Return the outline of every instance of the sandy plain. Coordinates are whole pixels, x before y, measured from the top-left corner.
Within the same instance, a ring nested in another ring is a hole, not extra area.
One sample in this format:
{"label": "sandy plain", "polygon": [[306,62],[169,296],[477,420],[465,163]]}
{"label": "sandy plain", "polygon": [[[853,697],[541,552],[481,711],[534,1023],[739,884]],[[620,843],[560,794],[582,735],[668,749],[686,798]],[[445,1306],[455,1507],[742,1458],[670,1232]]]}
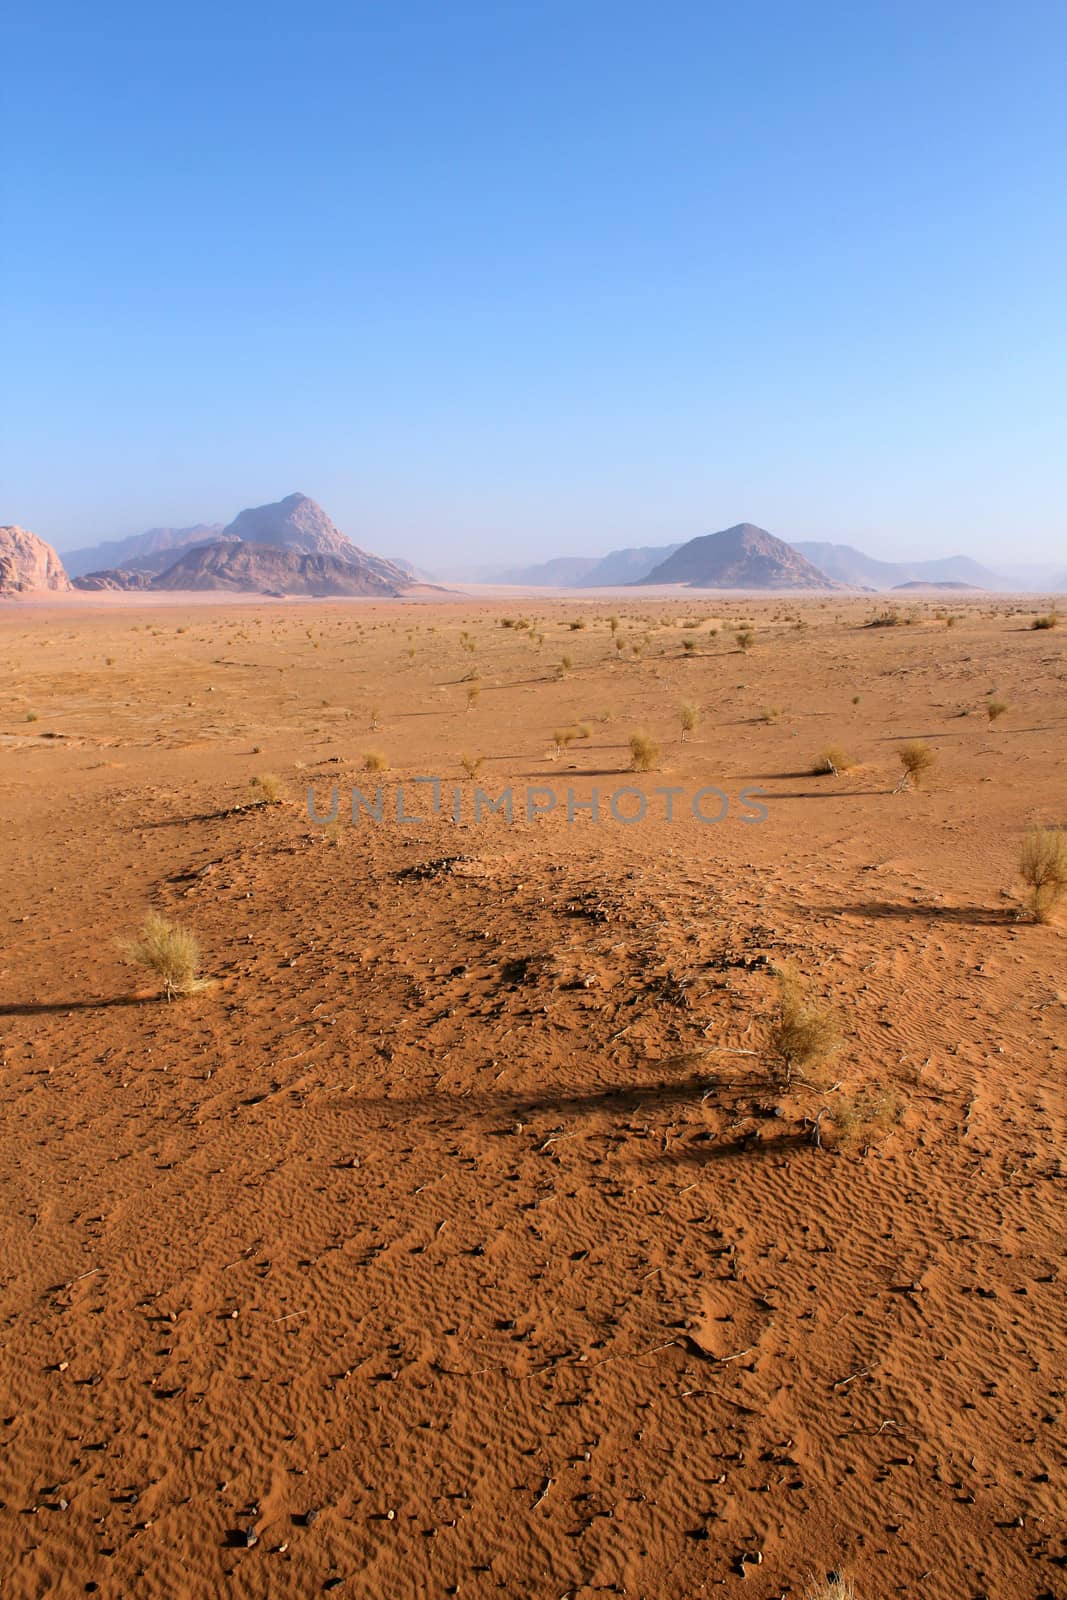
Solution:
{"label": "sandy plain", "polygon": [[[20,1597],[492,1596],[800,1599],[837,1571],[863,1600],[1062,1600],[1066,1596],[1064,1182],[1067,913],[1046,927],[1025,922],[1016,863],[1028,823],[1067,824],[1067,629],[1031,630],[1036,604],[980,598],[921,601],[899,626],[870,628],[877,597],[486,598],[436,603],[74,603],[0,607],[0,799],[5,861],[0,952],[0,1593]],[[773,1085],[766,1057],[784,959],[842,1020],[845,1040],[819,1084]],[[152,907],[197,933],[213,987],[170,1004],[119,949]],[[383,819],[316,825],[305,800],[382,783]],[[937,758],[922,788],[898,792],[898,745],[921,738]],[[512,787],[517,813],[474,817],[465,753],[489,795]],[[631,774],[628,739],[642,728],[661,746],[655,771]],[[621,823],[606,802],[624,786],[647,794],[644,819]],[[719,824],[693,816],[691,795],[718,787],[730,802]],[[813,760],[831,744],[855,757],[850,770],[814,777]],[[526,821],[526,788],[554,790],[556,809]],[[745,821],[741,789],[762,788],[766,821]],[[284,804],[258,804],[262,773],[282,779]],[[599,788],[601,817],[566,810]],[[682,740],[681,703],[696,705],[698,725]],[[556,729],[588,730],[558,749]]]}

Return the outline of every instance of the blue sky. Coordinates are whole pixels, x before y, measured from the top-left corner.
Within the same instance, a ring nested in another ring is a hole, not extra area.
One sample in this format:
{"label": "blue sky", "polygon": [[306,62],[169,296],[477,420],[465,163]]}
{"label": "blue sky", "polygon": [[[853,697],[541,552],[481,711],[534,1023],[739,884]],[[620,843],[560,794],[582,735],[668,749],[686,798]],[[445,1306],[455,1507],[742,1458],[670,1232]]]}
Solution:
{"label": "blue sky", "polygon": [[955,553],[1067,562],[1067,210],[1066,10],[1061,3],[632,4],[625,0],[490,0],[78,6],[41,1],[9,20],[3,40],[0,454],[0,521],[19,521],[65,548],[162,524],[229,519],[242,507],[299,490],[314,496],[358,543],[432,564],[445,552],[477,562],[676,541],[749,519],[786,538],[831,538],[886,556]]}

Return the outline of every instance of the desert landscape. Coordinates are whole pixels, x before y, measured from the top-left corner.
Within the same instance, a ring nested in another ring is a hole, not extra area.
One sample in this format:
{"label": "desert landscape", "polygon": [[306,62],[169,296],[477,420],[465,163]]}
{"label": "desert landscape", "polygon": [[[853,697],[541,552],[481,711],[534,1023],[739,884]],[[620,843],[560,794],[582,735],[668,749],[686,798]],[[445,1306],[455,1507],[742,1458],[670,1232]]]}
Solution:
{"label": "desert landscape", "polygon": [[649,592],[456,596],[424,584],[419,594],[351,599],[38,590],[0,605],[0,807],[6,839],[0,1002],[2,1137],[0,1593],[21,1597],[514,1596],[529,1600],[850,1595],[862,1600],[1062,1600],[1066,1594],[1063,1204],[1067,1022],[1067,910],[1020,870],[1035,839],[1067,824],[1067,636],[1048,600],[982,595]]}

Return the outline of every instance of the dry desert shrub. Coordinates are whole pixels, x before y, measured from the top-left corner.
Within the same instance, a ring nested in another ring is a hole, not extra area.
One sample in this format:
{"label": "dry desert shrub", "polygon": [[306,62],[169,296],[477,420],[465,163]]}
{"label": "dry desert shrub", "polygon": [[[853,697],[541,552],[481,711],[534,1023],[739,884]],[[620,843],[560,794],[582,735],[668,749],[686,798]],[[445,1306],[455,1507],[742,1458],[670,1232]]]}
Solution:
{"label": "dry desert shrub", "polygon": [[577,736],[577,730],[569,727],[555,730],[553,737],[555,752],[557,758],[566,751],[571,743]]}
{"label": "dry desert shrub", "polygon": [[1020,855],[1019,872],[1029,891],[1026,910],[1035,922],[1045,925],[1051,921],[1057,904],[1067,889],[1067,834],[1063,829],[1033,826],[1025,834]]}
{"label": "dry desert shrub", "polygon": [[1006,702],[998,699],[992,699],[986,702],[985,708],[987,717],[990,725],[994,724],[998,718],[1005,714],[1009,708]]}
{"label": "dry desert shrub", "polygon": [[683,701],[679,707],[679,717],[681,729],[681,736],[684,741],[696,729],[699,719],[699,712],[696,705],[688,701]]}
{"label": "dry desert shrub", "polygon": [[365,752],[364,759],[364,770],[368,772],[386,772],[389,767],[388,759],[384,753],[377,750]]}
{"label": "dry desert shrub", "polygon": [[467,777],[472,780],[476,778],[484,762],[485,757],[463,753],[460,758],[460,763]]}
{"label": "dry desert shrub", "polygon": [[477,702],[480,695],[481,689],[480,683],[476,682],[470,682],[467,688],[466,699],[466,708],[468,712],[471,711]]}
{"label": "dry desert shrub", "polygon": [[855,764],[853,758],[841,747],[833,745],[821,751],[813,763],[812,770],[813,775],[824,775],[828,774],[836,776],[851,769]]}
{"label": "dry desert shrub", "polygon": [[127,959],[150,970],[162,981],[164,995],[168,1001],[177,995],[188,995],[207,987],[207,982],[198,976],[202,958],[199,944],[195,936],[157,912],[151,911],[145,917],[139,936],[122,947]]}
{"label": "dry desert shrub", "polygon": [[894,607],[875,614],[865,625],[870,628],[877,628],[904,625],[905,619],[897,608]]}
{"label": "dry desert shrub", "polygon": [[281,779],[273,773],[264,773],[252,777],[251,786],[257,793],[259,803],[265,805],[278,805],[282,803],[284,796],[284,786]]}
{"label": "dry desert shrub", "polygon": [[854,1095],[838,1094],[828,1104],[817,1123],[819,1142],[841,1150],[865,1149],[878,1139],[887,1135],[900,1119],[902,1109],[898,1095],[890,1091],[877,1094],[870,1091],[862,1091]]}
{"label": "dry desert shrub", "polygon": [[760,714],[760,720],[767,724],[776,724],[781,718],[783,709],[779,706],[769,706],[763,708]]}
{"label": "dry desert shrub", "polygon": [[647,772],[653,770],[660,755],[659,747],[649,735],[641,730],[630,735],[629,744],[631,755],[631,770],[638,772]]}
{"label": "dry desert shrub", "polygon": [[1054,611],[1037,616],[1033,619],[1030,625],[1032,630],[1046,630],[1055,628],[1058,624],[1059,620],[1058,614]]}
{"label": "dry desert shrub", "polygon": [[823,1583],[815,1585],[807,1590],[804,1600],[857,1600],[856,1592],[851,1582],[840,1578],[835,1578]]}
{"label": "dry desert shrub", "polygon": [[749,629],[743,629],[735,632],[735,640],[739,648],[742,652],[747,653],[752,647],[755,641],[755,634],[753,630]]}
{"label": "dry desert shrub", "polygon": [[922,741],[914,740],[906,743],[899,748],[897,753],[903,769],[902,784],[912,783],[916,788],[920,787],[923,775],[933,766],[935,758],[933,751]]}
{"label": "dry desert shrub", "polygon": [[772,1026],[769,1041],[772,1054],[771,1077],[778,1087],[787,1087],[791,1081],[794,1071],[809,1074],[820,1066],[838,1047],[841,1041],[840,1026],[834,1013],[817,999],[791,963],[785,963],[778,969],[779,1013]]}
{"label": "dry desert shrub", "polygon": [[683,651],[687,654],[691,654],[695,651],[696,647],[695,641],[688,639],[684,639],[682,642]]}

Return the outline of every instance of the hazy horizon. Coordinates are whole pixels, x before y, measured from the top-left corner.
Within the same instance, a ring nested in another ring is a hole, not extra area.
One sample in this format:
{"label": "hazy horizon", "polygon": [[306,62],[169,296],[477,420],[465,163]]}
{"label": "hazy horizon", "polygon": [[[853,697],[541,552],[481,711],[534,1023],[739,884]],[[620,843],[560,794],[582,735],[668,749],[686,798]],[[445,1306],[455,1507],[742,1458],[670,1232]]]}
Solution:
{"label": "hazy horizon", "polygon": [[[541,541],[534,547],[521,545],[510,553],[501,553],[499,543],[494,553],[472,551],[458,544],[432,549],[424,556],[353,531],[338,521],[327,504],[322,506],[334,523],[358,545],[379,555],[409,560],[418,566],[444,574],[494,567],[505,568],[533,567],[558,558],[602,557],[622,548],[677,544],[745,522],[755,523],[791,545],[820,539],[820,535],[793,535],[743,515],[683,534],[661,529],[654,537],[611,543],[603,534],[597,543],[577,537],[570,545],[549,546]],[[962,556],[974,559],[996,571],[998,564],[1006,571],[1022,571],[1028,567],[1067,568],[1067,555],[1029,558],[1025,550],[984,557],[971,548],[921,546],[884,550],[846,536],[822,541],[850,546],[879,561],[901,562]],[[86,540],[49,540],[60,555],[144,534],[158,527],[178,528],[229,523],[245,505],[226,516],[201,515],[182,519],[164,519]],[[47,538],[39,527],[30,530]],[[313,493],[308,497],[322,504]],[[248,505],[270,503],[249,501]]]}
{"label": "hazy horizon", "polygon": [[65,3],[13,15],[6,34],[4,203],[10,247],[2,264],[6,385],[0,403],[0,519],[27,526],[63,551],[163,526],[230,519],[245,507],[306,491],[357,544],[425,566],[506,562],[678,542],[748,519],[789,541],[846,542],[881,560],[966,554],[993,567],[1007,558],[1067,565],[1063,172],[1067,122],[1059,65],[1067,45],[1067,12],[1050,4],[789,8],[545,4],[533,13],[469,2],[383,11],[326,3],[309,16],[192,4],[177,18],[121,2],[99,13]]}

